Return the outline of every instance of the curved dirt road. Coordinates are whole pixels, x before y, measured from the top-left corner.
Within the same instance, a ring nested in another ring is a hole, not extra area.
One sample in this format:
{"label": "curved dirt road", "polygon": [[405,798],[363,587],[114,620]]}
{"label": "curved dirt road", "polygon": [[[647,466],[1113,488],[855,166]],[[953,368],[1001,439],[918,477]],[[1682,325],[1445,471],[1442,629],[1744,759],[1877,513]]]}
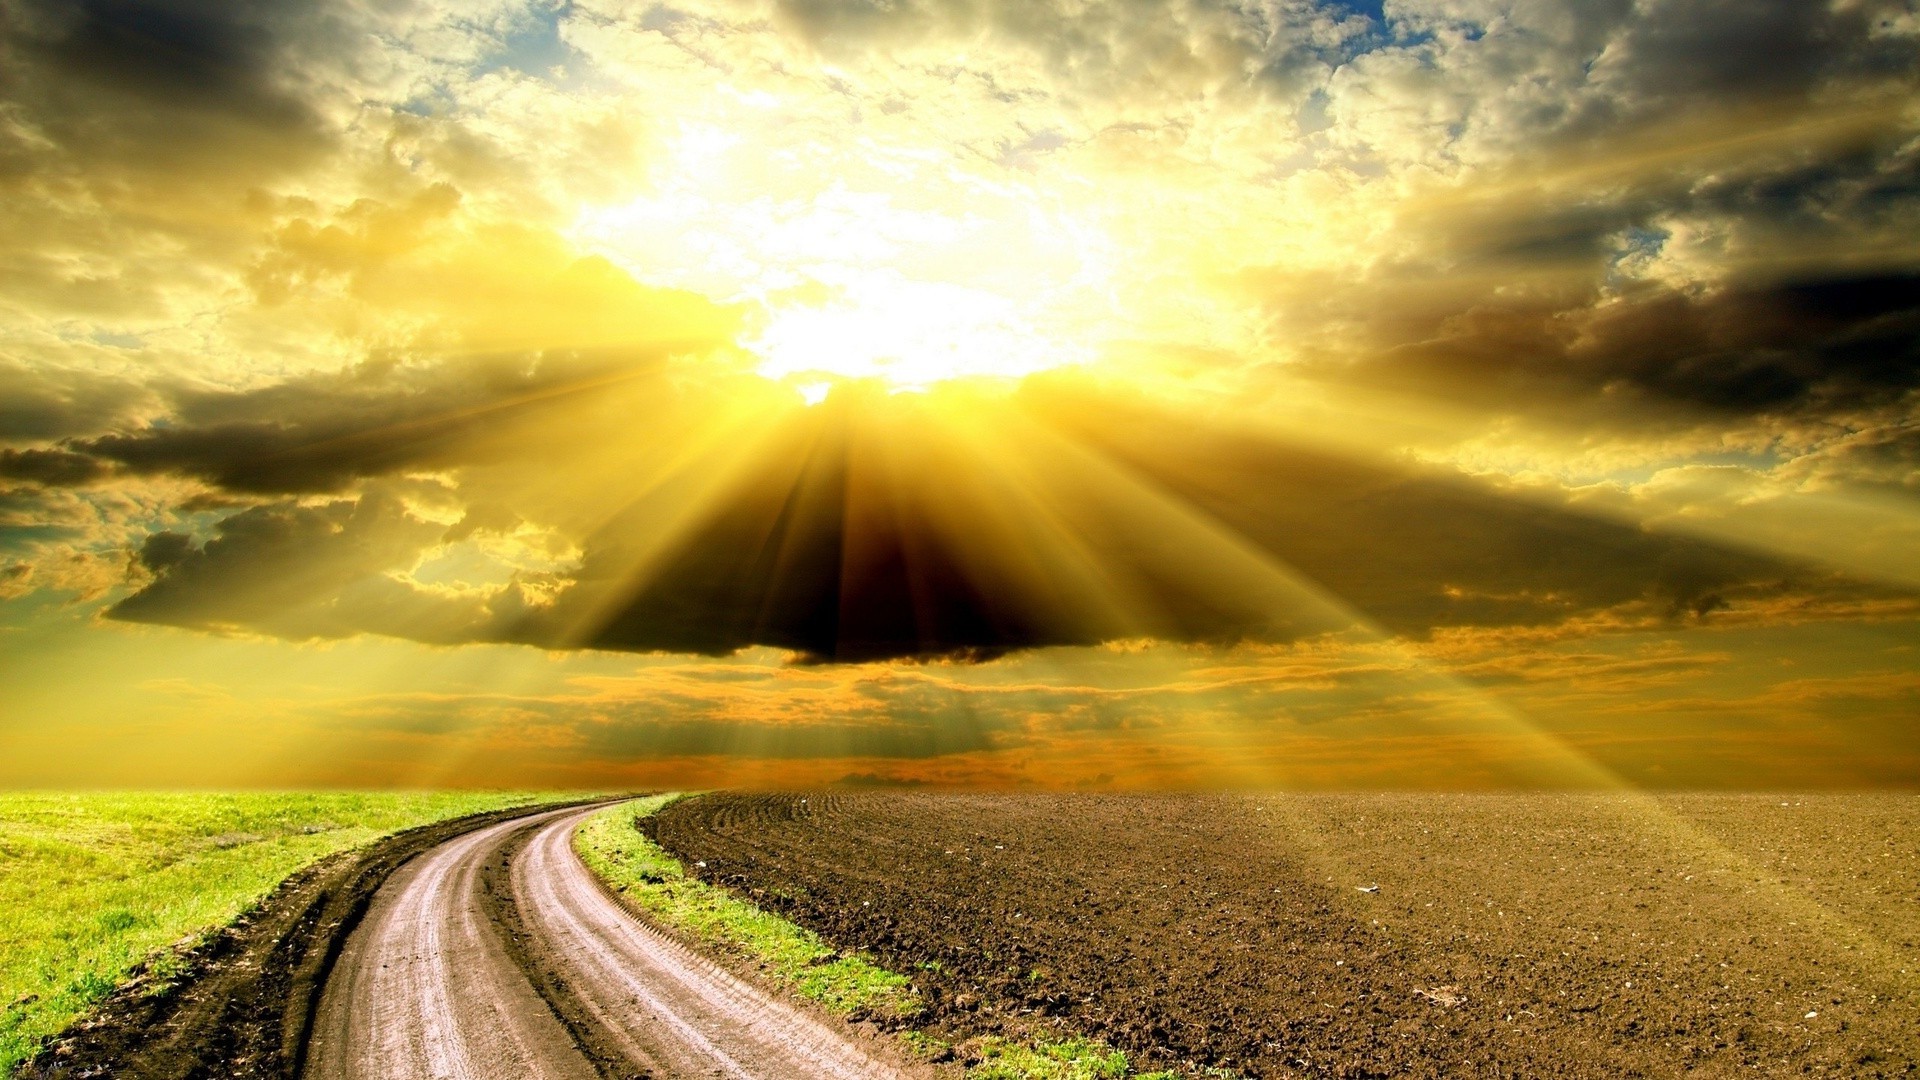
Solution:
{"label": "curved dirt road", "polygon": [[304,1075],[325,1080],[592,1080],[609,1077],[855,1080],[860,1077],[902,1080],[908,1074],[875,1059],[837,1030],[741,981],[634,918],[605,893],[571,849],[571,832],[591,810],[567,809],[481,828],[433,849],[393,874],[346,945],[324,990]]}

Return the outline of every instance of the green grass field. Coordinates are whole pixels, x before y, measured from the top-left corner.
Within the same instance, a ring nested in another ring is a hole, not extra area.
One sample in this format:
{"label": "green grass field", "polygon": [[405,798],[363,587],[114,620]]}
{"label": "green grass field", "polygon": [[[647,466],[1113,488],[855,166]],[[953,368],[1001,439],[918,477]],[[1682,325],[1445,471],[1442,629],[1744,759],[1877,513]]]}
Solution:
{"label": "green grass field", "polygon": [[43,1038],[62,1029],[125,980],[131,968],[150,955],[229,923],[286,877],[325,855],[361,845],[388,833],[452,817],[557,797],[550,793],[439,793],[92,794],[0,793],[0,1025],[0,1077],[33,1053]]}

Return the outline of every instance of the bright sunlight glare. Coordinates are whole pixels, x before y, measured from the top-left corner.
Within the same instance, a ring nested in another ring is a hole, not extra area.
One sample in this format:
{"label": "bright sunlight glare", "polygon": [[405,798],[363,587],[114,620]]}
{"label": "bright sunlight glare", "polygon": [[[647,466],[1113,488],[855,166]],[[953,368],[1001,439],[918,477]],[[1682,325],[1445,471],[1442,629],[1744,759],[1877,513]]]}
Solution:
{"label": "bright sunlight glare", "polygon": [[837,379],[874,380],[902,390],[956,378],[1016,379],[1049,368],[1089,362],[1121,314],[1113,295],[1114,242],[1083,190],[1037,182],[985,181],[954,166],[865,142],[830,148],[838,165],[825,173],[780,149],[789,135],[777,126],[760,128],[757,110],[748,109],[744,126],[725,131],[684,123],[664,144],[669,164],[625,201],[583,209],[572,230],[575,241],[613,261],[645,284],[698,290],[753,311],[737,344],[758,358],[757,371],[770,379],[810,384]]}
{"label": "bright sunlight glare", "polygon": [[1061,365],[1085,362],[1091,356],[1087,346],[1054,339],[1020,313],[1012,300],[982,290],[947,283],[910,281],[876,274],[823,305],[775,308],[763,333],[743,345],[763,359],[758,372],[772,379],[832,377],[879,380],[898,389],[922,388],[939,381],[965,377],[1016,378]]}

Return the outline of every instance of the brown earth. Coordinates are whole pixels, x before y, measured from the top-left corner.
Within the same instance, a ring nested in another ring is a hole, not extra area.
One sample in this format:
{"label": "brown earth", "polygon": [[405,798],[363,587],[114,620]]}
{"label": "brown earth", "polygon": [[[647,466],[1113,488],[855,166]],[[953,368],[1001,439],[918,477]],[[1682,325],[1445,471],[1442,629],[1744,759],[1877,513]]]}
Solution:
{"label": "brown earth", "polygon": [[1910,1076],[1920,1068],[1920,795],[1821,795],[1425,794],[1135,796],[816,794],[712,795],[677,803],[654,820],[655,837],[696,872],[913,977],[932,1006],[931,1030],[958,1042],[983,1033],[1056,1029],[1095,1034],[1149,1062],[1258,1076]]}
{"label": "brown earth", "polygon": [[287,1080],[300,1072],[322,986],[343,945],[381,886],[403,863],[445,841],[485,825],[529,814],[536,808],[520,808],[443,821],[393,835],[363,849],[327,857],[287,879],[256,907],[180,956],[184,967],[163,984],[142,970],[91,1013],[54,1039],[14,1075],[35,1080],[126,1077],[154,1080]]}

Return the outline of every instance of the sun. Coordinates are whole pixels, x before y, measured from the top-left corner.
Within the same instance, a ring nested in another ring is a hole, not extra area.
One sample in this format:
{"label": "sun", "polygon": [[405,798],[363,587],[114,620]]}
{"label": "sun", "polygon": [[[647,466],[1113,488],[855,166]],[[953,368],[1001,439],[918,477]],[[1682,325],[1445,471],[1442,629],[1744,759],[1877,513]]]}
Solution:
{"label": "sun", "polygon": [[742,344],[761,359],[758,373],[771,379],[811,383],[837,379],[875,380],[897,390],[924,389],[938,382],[963,378],[1018,379],[1046,369],[1088,362],[1091,352],[1086,345],[1061,338],[1015,299],[980,288],[948,282],[911,280],[894,273],[866,273],[817,302],[770,306],[763,331]]}
{"label": "sun", "polygon": [[1114,290],[1119,248],[1106,220],[1080,187],[1033,176],[1017,180],[976,176],[953,161],[872,143],[790,146],[784,129],[756,130],[754,116],[722,129],[688,125],[662,142],[663,166],[623,200],[580,208],[569,235],[582,250],[603,256],[644,284],[688,289],[750,312],[737,344],[754,357],[760,375],[796,386],[854,379],[910,391],[953,379],[1018,379],[1046,369],[1088,363],[1118,322]]}

